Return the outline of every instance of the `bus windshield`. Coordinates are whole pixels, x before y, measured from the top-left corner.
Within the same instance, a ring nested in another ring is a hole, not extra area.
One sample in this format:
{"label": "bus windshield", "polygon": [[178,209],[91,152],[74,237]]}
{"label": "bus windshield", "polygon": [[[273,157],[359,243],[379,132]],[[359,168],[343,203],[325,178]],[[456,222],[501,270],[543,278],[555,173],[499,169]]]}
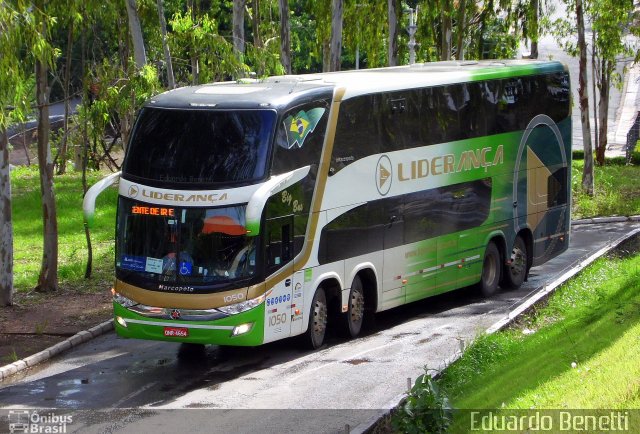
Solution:
{"label": "bus windshield", "polygon": [[123,173],[145,180],[179,183],[188,183],[192,189],[196,184],[235,183],[250,182],[262,179],[265,175],[271,137],[274,129],[276,114],[269,110],[248,110],[226,111],[204,110],[177,110],[146,107],[141,111],[129,146],[123,168]]}
{"label": "bus windshield", "polygon": [[120,197],[118,219],[116,253],[116,266],[119,274],[136,275],[152,281],[196,285],[219,284],[253,277],[256,271],[256,237],[248,237],[245,225],[245,206],[234,206],[218,208],[185,208],[161,206],[143,203]]}

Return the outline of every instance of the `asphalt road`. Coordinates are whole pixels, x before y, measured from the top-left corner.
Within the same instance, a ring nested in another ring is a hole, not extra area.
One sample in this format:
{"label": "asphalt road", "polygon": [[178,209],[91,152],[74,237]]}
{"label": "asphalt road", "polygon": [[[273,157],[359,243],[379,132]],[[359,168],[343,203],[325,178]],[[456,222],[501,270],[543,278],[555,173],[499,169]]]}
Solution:
{"label": "asphalt road", "polygon": [[[459,354],[461,348],[502,318],[530,296],[603,246],[640,226],[638,222],[576,226],[573,230],[570,250],[544,265],[533,269],[529,281],[517,291],[503,292],[488,300],[477,297],[470,289],[464,289],[378,314],[374,327],[366,335],[350,341],[331,336],[326,346],[314,352],[300,350],[294,338],[255,348],[225,348],[210,346],[200,353],[183,352],[179,344],[119,339],[111,332],[0,385],[0,409],[56,409],[54,413],[74,415],[73,423],[67,426],[67,432],[246,432],[345,432],[345,426],[355,427],[371,418],[379,409],[388,408],[407,389],[407,379],[414,379],[424,371],[423,367],[439,370]],[[0,413],[0,433],[4,427]]]}

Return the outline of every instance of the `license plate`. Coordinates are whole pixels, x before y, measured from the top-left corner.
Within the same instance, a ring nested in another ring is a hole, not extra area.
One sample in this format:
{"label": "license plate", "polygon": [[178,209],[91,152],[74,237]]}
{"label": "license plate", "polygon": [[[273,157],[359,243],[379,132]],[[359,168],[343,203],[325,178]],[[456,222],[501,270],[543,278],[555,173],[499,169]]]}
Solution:
{"label": "license plate", "polygon": [[164,327],[164,336],[169,337],[188,337],[189,333],[187,328],[169,327]]}

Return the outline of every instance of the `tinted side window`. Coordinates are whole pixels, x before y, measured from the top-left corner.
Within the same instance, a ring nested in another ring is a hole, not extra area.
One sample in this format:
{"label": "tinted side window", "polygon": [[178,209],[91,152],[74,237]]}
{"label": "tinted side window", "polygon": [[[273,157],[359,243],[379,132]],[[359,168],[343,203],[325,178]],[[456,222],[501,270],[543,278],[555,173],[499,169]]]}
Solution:
{"label": "tinted side window", "polygon": [[569,79],[565,72],[545,75],[518,77],[448,85],[402,91],[359,96],[342,103],[334,145],[332,167],[336,172],[354,161],[378,153],[383,153],[423,146],[522,130],[526,128],[531,119],[538,114],[548,114],[556,123],[569,116]]}
{"label": "tinted side window", "polygon": [[548,177],[547,184],[548,189],[547,204],[549,208],[556,206],[567,204],[567,192],[568,188],[567,183],[567,168],[563,167],[555,171]]}
{"label": "tinted side window", "polygon": [[272,174],[282,174],[306,166],[319,164],[326,130],[329,107],[328,101],[318,101],[313,103],[299,106],[286,112],[280,121],[276,131],[272,169]]}
{"label": "tinted side window", "polygon": [[350,99],[342,103],[336,129],[336,133],[332,157],[332,168],[337,171],[354,161],[380,152],[380,142],[383,135],[382,127],[386,123],[382,106],[382,94],[360,96]]}
{"label": "tinted side window", "polygon": [[491,178],[447,186],[369,202],[346,212],[323,228],[320,239],[319,262],[323,264],[390,248],[476,227],[482,225],[489,215],[492,187]]}

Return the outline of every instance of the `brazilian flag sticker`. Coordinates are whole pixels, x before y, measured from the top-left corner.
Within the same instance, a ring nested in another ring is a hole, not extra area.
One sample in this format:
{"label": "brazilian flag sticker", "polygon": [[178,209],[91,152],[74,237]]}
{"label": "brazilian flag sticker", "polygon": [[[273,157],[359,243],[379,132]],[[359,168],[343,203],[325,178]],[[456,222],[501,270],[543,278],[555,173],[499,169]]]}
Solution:
{"label": "brazilian flag sticker", "polygon": [[287,141],[289,149],[296,147],[301,148],[307,136],[314,130],[325,111],[325,108],[315,108],[306,112],[302,110],[298,112],[295,116],[289,116],[283,121],[287,132]]}

